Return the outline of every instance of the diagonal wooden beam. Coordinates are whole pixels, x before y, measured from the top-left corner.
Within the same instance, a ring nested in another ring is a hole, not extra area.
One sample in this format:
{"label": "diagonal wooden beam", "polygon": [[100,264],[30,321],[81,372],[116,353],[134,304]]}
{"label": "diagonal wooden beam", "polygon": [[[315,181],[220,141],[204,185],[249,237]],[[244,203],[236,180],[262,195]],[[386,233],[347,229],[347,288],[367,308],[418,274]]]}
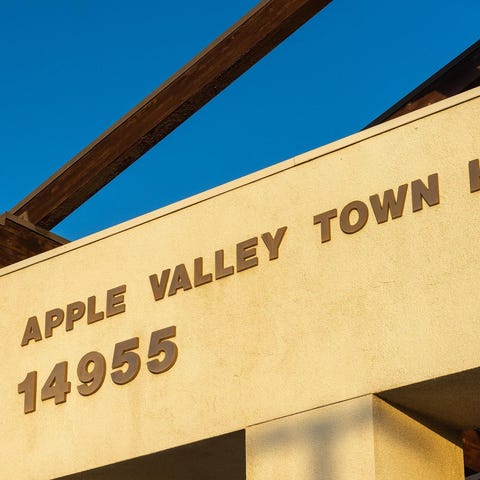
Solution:
{"label": "diagonal wooden beam", "polygon": [[9,212],[45,229],[51,229],[111,180],[172,131],[319,11],[332,0],[266,0],[260,3],[237,23],[149,96],[10,211]]}

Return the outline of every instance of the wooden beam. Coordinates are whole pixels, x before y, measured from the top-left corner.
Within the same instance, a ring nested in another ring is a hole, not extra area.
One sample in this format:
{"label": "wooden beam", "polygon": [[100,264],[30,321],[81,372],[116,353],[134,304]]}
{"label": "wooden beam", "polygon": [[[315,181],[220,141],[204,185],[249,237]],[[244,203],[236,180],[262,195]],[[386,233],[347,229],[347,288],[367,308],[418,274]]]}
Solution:
{"label": "wooden beam", "polygon": [[30,224],[27,222],[7,213],[0,216],[0,268],[49,250],[68,242],[61,237]]}
{"label": "wooden beam", "polygon": [[183,122],[314,15],[332,0],[264,0],[230,29],[154,92],[10,211],[9,212],[45,229],[51,229],[100,189]]}
{"label": "wooden beam", "polygon": [[432,104],[480,85],[480,40],[467,49],[432,76],[381,115],[371,122],[366,128],[374,126],[418,109]]}
{"label": "wooden beam", "polygon": [[473,430],[462,431],[462,440],[464,456],[464,466],[474,472],[480,472],[480,436],[477,430]]}

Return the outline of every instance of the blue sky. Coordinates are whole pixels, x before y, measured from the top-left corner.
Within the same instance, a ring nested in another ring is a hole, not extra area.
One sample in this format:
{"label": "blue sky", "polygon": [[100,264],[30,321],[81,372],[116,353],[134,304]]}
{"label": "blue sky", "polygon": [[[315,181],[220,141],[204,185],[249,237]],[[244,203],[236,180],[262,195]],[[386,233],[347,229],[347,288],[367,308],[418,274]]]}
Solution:
{"label": "blue sky", "polygon": [[[464,50],[479,38],[480,1],[476,0],[405,0],[401,2],[380,0],[336,0],[196,114],[53,230],[72,240],[129,219],[356,132]],[[200,51],[256,4],[255,0],[213,0],[173,2],[142,0],[131,1],[55,0],[0,0],[2,11],[0,19],[1,60],[0,93],[2,113],[0,117],[1,169],[0,212],[6,212]]]}

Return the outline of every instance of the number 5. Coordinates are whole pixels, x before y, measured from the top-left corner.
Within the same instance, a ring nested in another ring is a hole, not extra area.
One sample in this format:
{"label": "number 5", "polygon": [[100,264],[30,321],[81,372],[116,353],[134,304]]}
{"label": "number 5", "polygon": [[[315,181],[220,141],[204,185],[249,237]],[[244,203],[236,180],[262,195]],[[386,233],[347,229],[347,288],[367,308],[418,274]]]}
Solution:
{"label": "number 5", "polygon": [[118,370],[111,372],[111,377],[114,383],[119,385],[123,385],[133,380],[138,374],[140,367],[140,358],[137,353],[131,351],[139,347],[139,338],[135,337],[125,341],[117,343],[115,346],[112,364],[112,368],[120,368],[127,363],[127,367],[126,371]]}
{"label": "number 5", "polygon": [[178,348],[176,344],[168,339],[176,336],[176,326],[171,326],[152,333],[148,353],[148,358],[152,358],[158,356],[163,352],[164,356],[162,360],[154,359],[147,362],[148,369],[151,373],[158,374],[165,372],[171,368],[172,368],[176,361],[178,354]]}

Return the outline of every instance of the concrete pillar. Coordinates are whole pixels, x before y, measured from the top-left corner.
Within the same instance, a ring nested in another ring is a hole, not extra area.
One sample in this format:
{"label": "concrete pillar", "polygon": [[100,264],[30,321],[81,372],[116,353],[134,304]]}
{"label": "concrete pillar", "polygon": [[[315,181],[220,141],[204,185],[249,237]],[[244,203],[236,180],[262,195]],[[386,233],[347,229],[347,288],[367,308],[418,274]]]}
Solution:
{"label": "concrete pillar", "polygon": [[247,480],[297,480],[349,480],[353,479],[372,480],[418,480],[436,478],[463,479],[463,467],[462,450],[454,443],[376,397],[369,395],[249,427],[246,431],[246,446]]}
{"label": "concrete pillar", "polygon": [[377,397],[373,397],[373,406],[376,480],[390,480],[429,479],[438,478],[456,480],[464,480],[463,453],[460,444],[456,442],[458,435],[454,432],[442,427],[429,425],[427,421],[418,421]]}
{"label": "concrete pillar", "polygon": [[321,479],[350,480],[354,479],[371,480],[375,479],[373,422],[372,399],[370,395],[283,418],[251,427],[246,429],[246,446],[247,480],[290,480],[297,479],[308,480]]}

